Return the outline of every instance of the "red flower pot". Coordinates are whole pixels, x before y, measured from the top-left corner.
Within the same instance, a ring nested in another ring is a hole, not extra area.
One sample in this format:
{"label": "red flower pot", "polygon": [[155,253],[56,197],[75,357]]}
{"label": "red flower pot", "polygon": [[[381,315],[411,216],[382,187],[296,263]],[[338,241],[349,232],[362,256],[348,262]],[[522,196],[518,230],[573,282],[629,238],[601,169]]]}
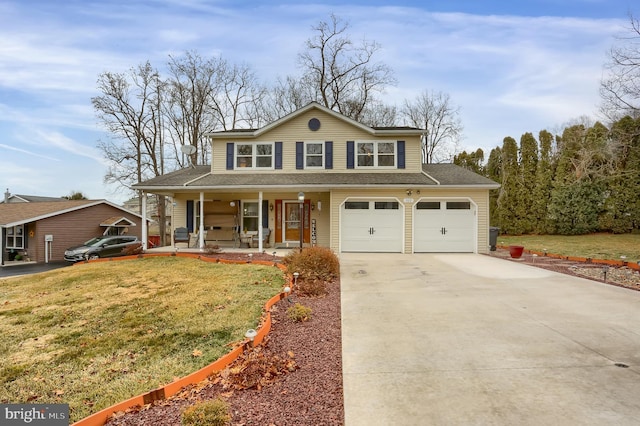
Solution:
{"label": "red flower pot", "polygon": [[511,245],[513,246],[509,246],[509,250],[511,258],[517,259],[521,257],[523,253],[524,248],[525,247],[521,246]]}

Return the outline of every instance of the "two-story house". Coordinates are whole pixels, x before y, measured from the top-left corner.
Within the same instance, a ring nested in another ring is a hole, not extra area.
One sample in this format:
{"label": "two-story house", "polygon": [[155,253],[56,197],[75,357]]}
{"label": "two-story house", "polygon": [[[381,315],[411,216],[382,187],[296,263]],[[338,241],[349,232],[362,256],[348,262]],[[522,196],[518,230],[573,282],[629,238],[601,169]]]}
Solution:
{"label": "two-story house", "polygon": [[488,252],[489,216],[489,190],[499,187],[497,183],[460,167],[450,164],[421,164],[421,135],[424,130],[406,127],[380,128],[366,126],[316,103],[311,104],[259,129],[226,131],[209,134],[212,145],[212,165],[187,168],[152,179],[134,186],[146,193],[162,193],[174,199],[173,226],[187,228],[198,235],[196,246],[202,247],[209,241],[233,240],[238,235],[243,242],[250,235],[258,235],[259,249],[263,247],[262,235],[269,234],[264,243],[274,247],[299,247],[301,232],[304,245],[326,246],[337,252]]}

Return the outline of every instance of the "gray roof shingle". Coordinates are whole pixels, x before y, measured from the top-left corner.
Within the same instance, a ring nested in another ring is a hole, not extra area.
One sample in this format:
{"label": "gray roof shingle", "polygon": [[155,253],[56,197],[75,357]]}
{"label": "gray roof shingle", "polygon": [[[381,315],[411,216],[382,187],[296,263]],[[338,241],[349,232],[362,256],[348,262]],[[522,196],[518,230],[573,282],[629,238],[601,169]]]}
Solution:
{"label": "gray roof shingle", "polygon": [[498,186],[498,184],[482,176],[458,166],[451,164],[429,164],[423,166],[423,173],[389,172],[362,173],[355,172],[345,173],[327,171],[304,173],[252,173],[238,172],[218,174],[210,174],[210,166],[198,166],[181,170],[157,177],[136,185],[134,187],[147,190],[169,190],[242,188],[263,189],[294,186],[317,187],[360,187],[375,186],[384,187],[409,185],[432,186]]}

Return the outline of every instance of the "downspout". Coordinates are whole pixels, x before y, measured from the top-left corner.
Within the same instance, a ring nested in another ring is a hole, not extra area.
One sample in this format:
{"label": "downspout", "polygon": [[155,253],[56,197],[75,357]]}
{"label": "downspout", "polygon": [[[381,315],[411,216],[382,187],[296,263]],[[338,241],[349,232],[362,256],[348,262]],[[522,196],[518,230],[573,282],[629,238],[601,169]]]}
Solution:
{"label": "downspout", "polygon": [[198,231],[199,239],[199,248],[202,249],[204,248],[204,241],[205,243],[204,236],[204,192],[200,192],[200,214],[199,233]]}
{"label": "downspout", "polygon": [[147,217],[147,192],[142,192],[141,202],[142,224],[142,230],[141,234],[142,242],[142,247],[145,252],[148,247],[148,240]]}

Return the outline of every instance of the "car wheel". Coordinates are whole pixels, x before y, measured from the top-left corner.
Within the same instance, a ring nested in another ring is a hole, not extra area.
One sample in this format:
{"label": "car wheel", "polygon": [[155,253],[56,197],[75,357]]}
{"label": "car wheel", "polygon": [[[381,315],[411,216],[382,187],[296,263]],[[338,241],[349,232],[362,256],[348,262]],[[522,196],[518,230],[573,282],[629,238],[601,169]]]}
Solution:
{"label": "car wheel", "polygon": [[93,253],[88,256],[88,259],[91,260],[99,259],[99,258],[98,254]]}

